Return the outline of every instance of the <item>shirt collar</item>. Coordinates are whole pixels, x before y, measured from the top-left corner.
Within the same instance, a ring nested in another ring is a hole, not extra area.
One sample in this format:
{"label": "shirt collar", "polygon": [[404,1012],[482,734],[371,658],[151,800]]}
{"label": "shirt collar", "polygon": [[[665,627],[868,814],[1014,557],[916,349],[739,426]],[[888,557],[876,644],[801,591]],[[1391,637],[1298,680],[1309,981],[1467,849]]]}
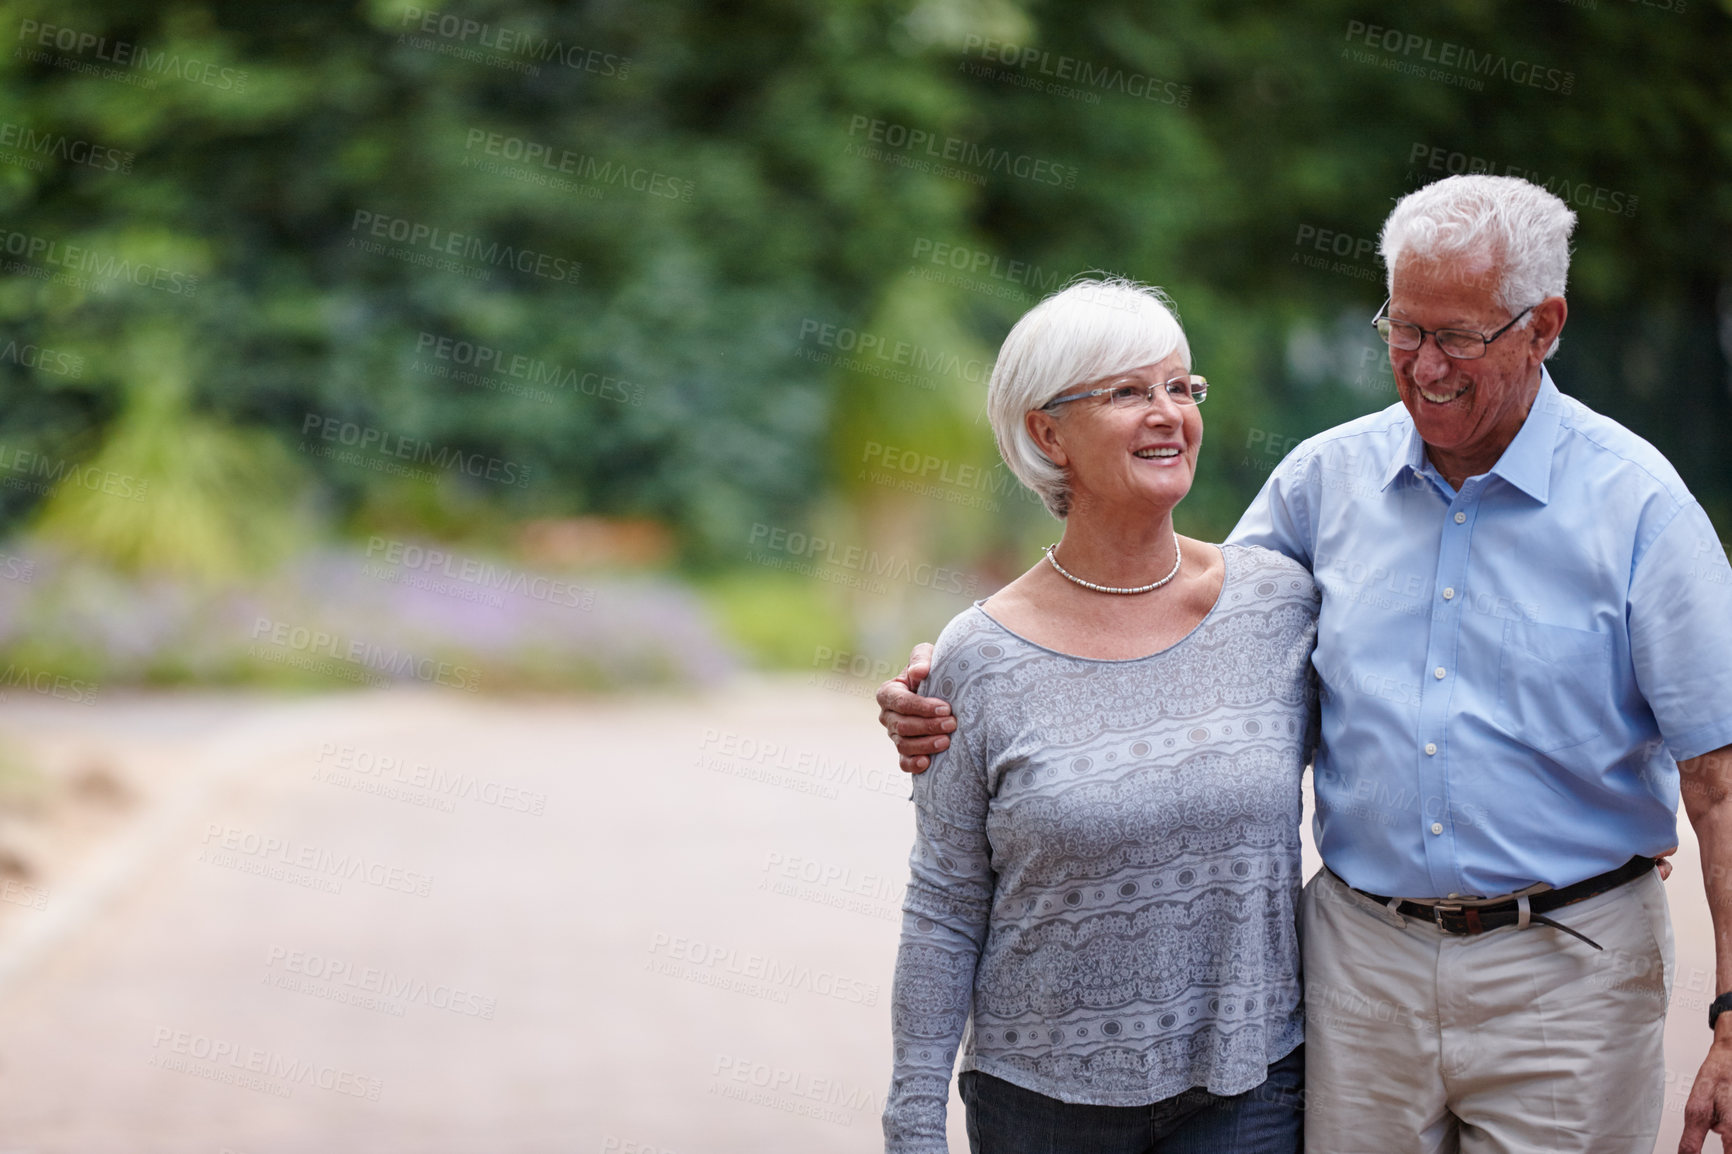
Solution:
{"label": "shirt collar", "polygon": [[1549,484],[1556,445],[1556,435],[1562,416],[1562,395],[1543,366],[1540,387],[1523,425],[1491,471],[1542,504],[1548,502]]}
{"label": "shirt collar", "polygon": [[[1542,365],[1540,387],[1523,425],[1490,472],[1543,504],[1548,502],[1551,471],[1557,432],[1563,409],[1562,395]],[[1425,447],[1410,416],[1403,420],[1407,433],[1405,452],[1393,454],[1381,487],[1385,490],[1406,472],[1422,475],[1439,476],[1425,455]]]}
{"label": "shirt collar", "polygon": [[1410,416],[1403,408],[1402,424],[1407,434],[1405,450],[1392,456],[1383,478],[1381,489],[1386,490],[1406,473],[1419,475],[1429,468],[1429,461],[1425,458],[1424,445]]}

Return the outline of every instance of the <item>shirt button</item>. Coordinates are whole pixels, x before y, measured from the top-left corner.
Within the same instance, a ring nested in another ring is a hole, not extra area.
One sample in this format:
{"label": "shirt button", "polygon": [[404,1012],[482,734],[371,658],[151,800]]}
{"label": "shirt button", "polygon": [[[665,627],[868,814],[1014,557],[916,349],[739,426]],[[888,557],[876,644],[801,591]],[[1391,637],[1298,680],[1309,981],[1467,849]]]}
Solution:
{"label": "shirt button", "polygon": [[1447,587],[1443,590],[1442,595],[1445,600],[1451,600],[1455,595],[1455,590],[1451,587]]}
{"label": "shirt button", "polygon": [[1454,521],[1458,524],[1464,523],[1466,519],[1465,513],[1459,511],[1454,514]]}
{"label": "shirt button", "polygon": [[1433,822],[1430,828],[1430,832],[1434,835],[1439,835],[1443,832],[1443,828],[1442,824],[1438,822]]}
{"label": "shirt button", "polygon": [[1437,666],[1433,672],[1434,678],[1441,680],[1446,676],[1446,669],[1442,666]]}
{"label": "shirt button", "polygon": [[1425,753],[1429,756],[1434,756],[1437,752],[1437,747],[1435,743],[1427,743],[1424,748]]}

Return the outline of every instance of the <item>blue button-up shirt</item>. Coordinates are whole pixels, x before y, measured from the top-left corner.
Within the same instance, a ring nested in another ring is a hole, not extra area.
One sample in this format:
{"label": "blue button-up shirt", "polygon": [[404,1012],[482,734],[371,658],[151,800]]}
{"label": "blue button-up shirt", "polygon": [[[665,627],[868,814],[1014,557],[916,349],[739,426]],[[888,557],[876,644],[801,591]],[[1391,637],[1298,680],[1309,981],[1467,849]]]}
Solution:
{"label": "blue button-up shirt", "polygon": [[1431,463],[1401,403],[1310,438],[1280,463],[1228,539],[1278,550],[1310,567],[1323,594],[1314,666],[1322,684],[1322,731],[1314,767],[1316,842],[1326,864],[1353,887],[1406,897],[1495,896],[1540,882],[1567,885],[1675,845],[1679,761],[1732,744],[1732,568],[1708,518],[1661,453],[1635,434],[1559,392],[1544,370],[1539,394],[1520,431],[1491,470],[1454,489]]}

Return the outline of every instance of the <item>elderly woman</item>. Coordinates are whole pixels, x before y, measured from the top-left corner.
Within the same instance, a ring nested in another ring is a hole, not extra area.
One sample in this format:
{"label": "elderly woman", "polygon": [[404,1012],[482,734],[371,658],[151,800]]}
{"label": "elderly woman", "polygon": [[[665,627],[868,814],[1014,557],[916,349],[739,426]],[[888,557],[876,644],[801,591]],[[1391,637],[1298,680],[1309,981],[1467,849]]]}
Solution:
{"label": "elderly woman", "polygon": [[1064,524],[1062,539],[1016,581],[954,618],[938,639],[927,691],[949,701],[960,724],[954,740],[914,782],[916,833],[893,996],[894,1072],[883,1118],[887,1152],[944,1153],[952,1061],[963,1046],[959,1088],[975,1153],[1296,1152],[1300,1146],[1303,1019],[1295,909],[1300,887],[1300,776],[1313,742],[1315,693],[1309,675],[1318,597],[1308,572],[1274,551],[1203,543],[1175,534],[1172,511],[1190,489],[1201,444],[1205,379],[1192,373],[1187,338],[1159,290],[1115,280],[1077,282],[1031,309],[1007,336],[989,384],[988,411],[1004,461]]}

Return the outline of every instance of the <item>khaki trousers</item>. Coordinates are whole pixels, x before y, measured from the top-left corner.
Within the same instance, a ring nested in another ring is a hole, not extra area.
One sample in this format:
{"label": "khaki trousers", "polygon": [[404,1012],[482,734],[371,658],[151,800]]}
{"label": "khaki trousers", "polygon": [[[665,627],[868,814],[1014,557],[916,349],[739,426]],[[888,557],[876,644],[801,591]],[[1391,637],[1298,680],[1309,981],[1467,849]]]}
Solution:
{"label": "khaki trousers", "polygon": [[1546,915],[1600,943],[1603,952],[1549,926],[1505,927],[1472,937],[1446,934],[1430,922],[1401,916],[1357,893],[1324,868],[1305,885],[1300,912],[1307,1014],[1306,1154],[1553,1154],[1567,1151],[1600,1154],[1651,1154],[1660,1123],[1664,1086],[1663,1032],[1673,977],[1673,941],[1663,886],[1656,872]]}

